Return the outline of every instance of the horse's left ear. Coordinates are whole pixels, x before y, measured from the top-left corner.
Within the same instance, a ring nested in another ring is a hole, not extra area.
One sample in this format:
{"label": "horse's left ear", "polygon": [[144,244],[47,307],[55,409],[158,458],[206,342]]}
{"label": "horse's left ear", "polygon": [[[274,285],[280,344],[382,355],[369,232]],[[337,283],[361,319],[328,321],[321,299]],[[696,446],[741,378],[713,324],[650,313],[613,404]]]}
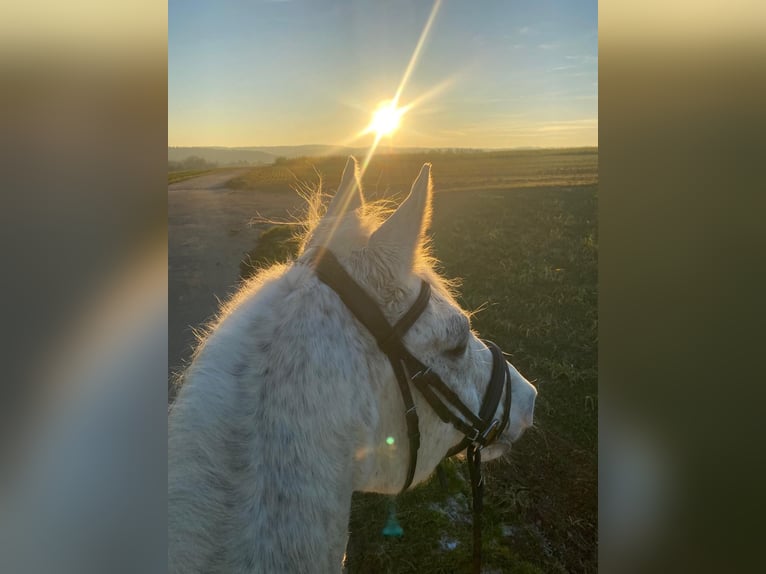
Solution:
{"label": "horse's left ear", "polygon": [[430,172],[432,164],[426,163],[422,168],[417,178],[413,184],[409,195],[399,207],[370,237],[370,247],[383,253],[398,266],[400,271],[409,271],[412,267],[415,256],[424,238],[430,222],[431,210],[432,185]]}
{"label": "horse's left ear", "polygon": [[359,169],[357,161],[353,156],[349,156],[342,175],[340,184],[328,208],[325,216],[341,216],[362,206],[364,202],[361,190],[361,184],[359,176]]}

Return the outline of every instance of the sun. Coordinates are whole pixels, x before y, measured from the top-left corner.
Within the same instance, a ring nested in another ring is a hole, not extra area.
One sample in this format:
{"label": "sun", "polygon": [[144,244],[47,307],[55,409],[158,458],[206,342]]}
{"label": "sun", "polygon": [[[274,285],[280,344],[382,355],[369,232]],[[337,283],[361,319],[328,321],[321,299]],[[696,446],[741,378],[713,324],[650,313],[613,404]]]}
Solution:
{"label": "sun", "polygon": [[383,102],[374,113],[368,131],[376,133],[378,137],[392,134],[399,126],[401,117],[405,110],[402,108],[397,108],[393,102]]}

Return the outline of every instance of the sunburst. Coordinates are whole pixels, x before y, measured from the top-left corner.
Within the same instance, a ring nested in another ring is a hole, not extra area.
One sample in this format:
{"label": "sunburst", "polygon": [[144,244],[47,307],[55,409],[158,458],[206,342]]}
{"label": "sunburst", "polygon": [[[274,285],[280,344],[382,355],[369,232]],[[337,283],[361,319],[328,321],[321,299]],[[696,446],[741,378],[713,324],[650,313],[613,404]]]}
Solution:
{"label": "sunburst", "polygon": [[405,108],[398,108],[393,101],[381,103],[374,113],[370,124],[367,129],[380,137],[393,134],[398,128],[400,124],[401,118],[405,111]]}
{"label": "sunburst", "polygon": [[[377,148],[383,137],[390,136],[400,127],[402,116],[408,112],[416,105],[435,95],[448,85],[450,81],[445,81],[404,106],[400,106],[399,103],[407,83],[412,74],[440,7],[443,0],[434,0],[433,6],[393,98],[383,102],[374,111],[369,125],[354,136],[340,145],[347,145],[360,137],[370,134],[374,134],[374,140],[371,144],[359,168],[359,179],[363,177]],[[329,231],[329,237],[332,238],[341,220],[339,217]]]}

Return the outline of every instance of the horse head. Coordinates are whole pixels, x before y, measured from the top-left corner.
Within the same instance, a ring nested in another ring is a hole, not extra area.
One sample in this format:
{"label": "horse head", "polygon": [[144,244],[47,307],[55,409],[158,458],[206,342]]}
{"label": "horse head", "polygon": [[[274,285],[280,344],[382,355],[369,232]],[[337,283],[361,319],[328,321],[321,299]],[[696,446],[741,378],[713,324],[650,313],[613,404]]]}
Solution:
{"label": "horse head", "polygon": [[[424,285],[429,288],[428,298],[404,333],[397,333],[405,349],[441,381],[436,388],[437,401],[451,390],[471,413],[479,413],[489,392],[497,361],[488,345],[471,329],[470,316],[458,305],[448,282],[438,275],[428,248],[428,230],[431,218],[433,189],[430,163],[423,166],[407,197],[393,213],[384,218],[377,204],[369,205],[364,200],[356,159],[349,157],[340,184],[324,216],[305,240],[300,261],[319,259],[326,250],[332,253],[349,276],[349,281],[359,285],[369,299],[357,305],[378,306],[389,325],[394,325],[410,310],[422,294]],[[362,320],[359,337],[367,340],[366,351],[369,355],[371,387],[376,390],[377,424],[371,431],[370,442],[359,459],[366,471],[358,474],[363,477],[355,486],[359,489],[394,492],[403,485],[402,475],[416,446],[407,435],[413,431],[405,425],[407,404],[399,399],[402,373],[396,374],[397,355],[380,348],[382,336]],[[487,422],[504,420],[508,423],[489,445],[482,446],[485,461],[500,456],[532,425],[536,390],[512,365],[503,359],[508,389],[495,391],[497,403],[487,415]],[[442,458],[460,445],[467,447],[466,430],[441,416],[428,397],[413,389],[413,403],[417,413],[420,446],[414,478],[415,484],[428,477]],[[449,403],[445,406],[459,423],[471,424]],[[502,411],[510,405],[509,413]]]}

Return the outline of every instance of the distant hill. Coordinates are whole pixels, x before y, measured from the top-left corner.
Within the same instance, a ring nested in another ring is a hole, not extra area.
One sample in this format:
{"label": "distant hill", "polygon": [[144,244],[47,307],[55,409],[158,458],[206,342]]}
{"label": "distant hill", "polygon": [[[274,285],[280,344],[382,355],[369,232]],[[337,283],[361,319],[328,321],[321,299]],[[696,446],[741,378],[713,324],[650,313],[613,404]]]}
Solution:
{"label": "distant hill", "polygon": [[219,166],[232,165],[261,165],[273,163],[278,156],[255,148],[198,147],[168,147],[168,162],[181,162],[190,157],[195,156],[201,158],[207,162],[218,164]]}
{"label": "distant hill", "polygon": [[[238,148],[220,147],[168,147],[168,161],[178,164],[191,157],[200,158],[206,162],[220,166],[243,165],[269,165],[274,163],[277,158],[285,158],[290,159],[307,157],[345,156],[351,154],[361,157],[369,151],[369,147],[353,147],[310,144],[311,145],[239,147]],[[511,150],[464,148],[388,147],[382,144],[378,149],[378,153],[407,154],[441,151],[452,151],[461,153],[507,151]],[[513,151],[539,151],[545,148],[529,147],[513,148]],[[581,148],[587,153],[598,148]]]}
{"label": "distant hill", "polygon": [[[168,147],[168,162],[182,162],[188,158],[193,156],[201,158],[207,162],[216,164],[220,166],[235,165],[259,165],[272,164],[277,158],[282,157],[290,159],[301,157],[313,157],[345,155],[353,154],[359,156],[365,155],[369,148],[365,147],[352,147],[311,144],[313,145],[241,147],[237,148],[219,147]],[[430,148],[406,147],[397,147],[391,148],[381,145],[379,149],[382,152],[398,154],[405,153],[429,152]]]}

